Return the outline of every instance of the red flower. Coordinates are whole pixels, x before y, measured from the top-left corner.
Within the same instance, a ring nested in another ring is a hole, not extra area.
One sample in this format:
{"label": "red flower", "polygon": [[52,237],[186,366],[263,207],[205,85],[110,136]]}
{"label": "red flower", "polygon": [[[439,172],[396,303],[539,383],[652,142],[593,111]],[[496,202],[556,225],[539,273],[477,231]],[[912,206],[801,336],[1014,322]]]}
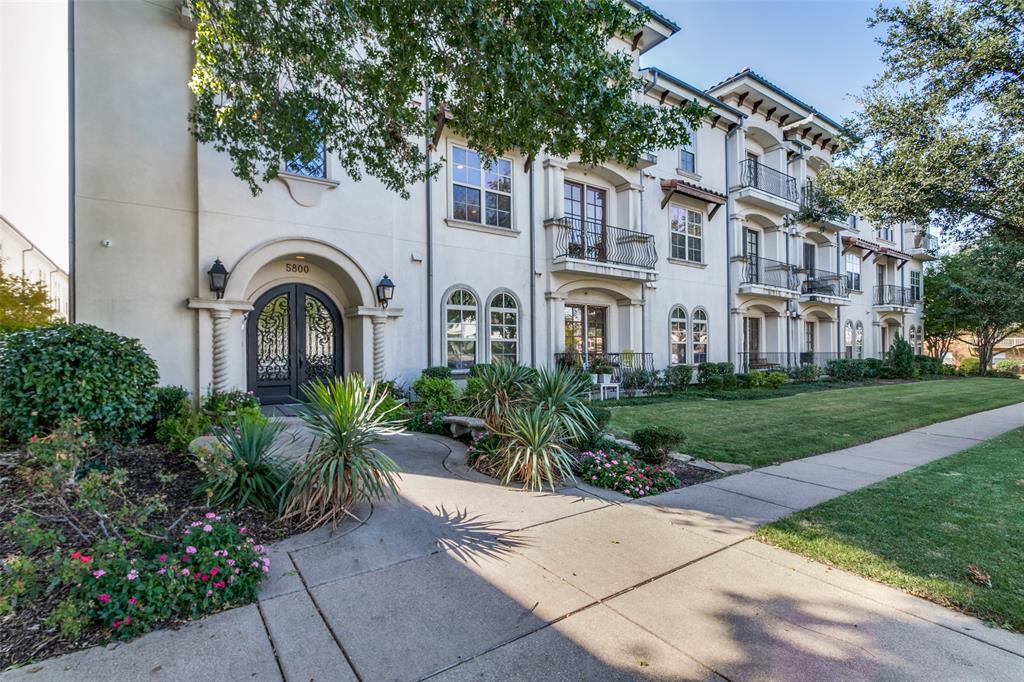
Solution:
{"label": "red flower", "polygon": [[222,580],[215,583],[214,582],[214,587],[217,588],[222,588],[226,587],[226,583]]}
{"label": "red flower", "polygon": [[215,576],[219,573],[219,568],[217,567],[213,567],[210,571],[210,575]]}
{"label": "red flower", "polygon": [[82,555],[81,554],[80,559],[81,562],[86,564],[91,563],[93,558],[90,556],[86,555]]}
{"label": "red flower", "polygon": [[111,599],[110,595],[106,593],[105,593],[98,595],[98,601],[105,604],[105,603],[109,603]]}
{"label": "red flower", "polygon": [[208,582],[210,579],[210,575],[204,574],[200,576],[200,579],[204,582]]}
{"label": "red flower", "polygon": [[76,551],[71,554],[71,558],[75,559],[79,559],[81,557],[81,553],[80,551]]}

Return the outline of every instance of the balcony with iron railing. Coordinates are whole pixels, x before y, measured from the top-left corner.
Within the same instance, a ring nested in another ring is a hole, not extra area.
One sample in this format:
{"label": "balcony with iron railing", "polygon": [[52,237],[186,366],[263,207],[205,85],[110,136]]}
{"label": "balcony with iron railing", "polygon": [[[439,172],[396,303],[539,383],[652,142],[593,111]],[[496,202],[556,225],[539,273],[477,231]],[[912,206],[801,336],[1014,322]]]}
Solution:
{"label": "balcony with iron railing", "polygon": [[615,383],[621,383],[625,380],[629,379],[630,375],[639,372],[654,372],[655,368],[653,353],[647,353],[627,351],[616,353],[597,353],[574,351],[559,353],[554,353],[555,366],[566,368],[574,368],[589,373],[597,373],[591,370],[610,369],[610,382]]}
{"label": "balcony with iron railing", "polygon": [[801,207],[821,216],[821,221],[842,229],[848,228],[850,223],[850,213],[846,211],[842,202],[825,193],[808,179],[801,191]]}
{"label": "balcony with iron railing", "polygon": [[874,287],[873,303],[875,307],[884,308],[911,308],[917,302],[910,288],[897,285],[880,285]]}
{"label": "balcony with iron railing", "polygon": [[601,222],[573,217],[563,217],[551,220],[546,223],[553,231],[553,260],[556,265],[555,269],[581,269],[576,267],[565,267],[566,262],[575,262],[585,265],[612,266],[618,269],[605,273],[614,276],[637,277],[620,269],[651,271],[638,276],[642,279],[650,279],[657,264],[658,258],[653,235],[612,226]]}
{"label": "balcony with iron railing", "polygon": [[[769,196],[770,203],[776,203],[780,199],[791,204],[798,204],[800,197],[796,179],[792,176],[751,159],[747,159],[739,162],[739,185],[742,190],[756,190]],[[755,198],[752,194],[751,199]]]}
{"label": "balcony with iron railing", "polygon": [[929,233],[918,232],[913,235],[913,242],[910,250],[910,254],[923,260],[933,260],[938,257],[939,245],[939,241],[937,237]]}
{"label": "balcony with iron railing", "polygon": [[755,292],[759,290],[763,293],[769,293],[773,290],[786,290],[781,294],[787,298],[794,298],[801,286],[800,277],[796,266],[767,258],[751,256],[741,257],[740,288],[741,292],[746,293]]}
{"label": "balcony with iron railing", "polygon": [[804,365],[813,365],[823,369],[827,367],[829,361],[853,356],[842,352],[829,352],[807,351],[785,352],[745,351],[738,354],[738,372],[765,371],[783,371],[800,367]]}
{"label": "balcony with iron railing", "polygon": [[826,297],[836,299],[844,299],[848,297],[848,282],[846,276],[826,270],[810,269],[805,269],[801,271],[803,278],[801,286],[801,293],[808,297]]}

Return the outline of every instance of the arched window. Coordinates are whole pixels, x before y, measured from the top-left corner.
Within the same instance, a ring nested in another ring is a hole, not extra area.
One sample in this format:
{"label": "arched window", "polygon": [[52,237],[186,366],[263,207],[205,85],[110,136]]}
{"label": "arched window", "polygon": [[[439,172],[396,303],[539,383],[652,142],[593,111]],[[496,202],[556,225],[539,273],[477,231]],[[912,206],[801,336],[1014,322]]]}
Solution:
{"label": "arched window", "polygon": [[848,320],[845,325],[844,332],[844,336],[845,358],[853,358],[854,331],[853,322]]}
{"label": "arched window", "polygon": [[678,306],[672,309],[670,317],[670,362],[672,365],[683,364],[687,363],[687,338],[688,334],[687,325],[687,314],[684,308]]}
{"label": "arched window", "polygon": [[514,296],[508,293],[502,292],[493,296],[489,305],[490,361],[495,362],[518,362],[518,343],[519,321],[518,305]]}
{"label": "arched window", "polygon": [[917,345],[916,330],[916,326],[911,325],[908,331],[908,341],[913,351],[916,352]]}
{"label": "arched window", "polygon": [[855,333],[855,357],[862,360],[864,356],[864,330],[863,323],[858,321],[856,324]]}
{"label": "arched window", "polygon": [[920,355],[924,355],[924,343],[923,326],[918,324],[917,331],[917,341],[916,354]]}
{"label": "arched window", "polygon": [[446,342],[447,364],[453,371],[466,371],[476,362],[478,333],[476,296],[468,290],[459,288],[452,291],[445,303],[446,323]]}
{"label": "arched window", "polygon": [[692,319],[692,327],[693,361],[695,365],[707,361],[708,357],[708,320],[706,312],[702,309],[698,309],[694,311]]}

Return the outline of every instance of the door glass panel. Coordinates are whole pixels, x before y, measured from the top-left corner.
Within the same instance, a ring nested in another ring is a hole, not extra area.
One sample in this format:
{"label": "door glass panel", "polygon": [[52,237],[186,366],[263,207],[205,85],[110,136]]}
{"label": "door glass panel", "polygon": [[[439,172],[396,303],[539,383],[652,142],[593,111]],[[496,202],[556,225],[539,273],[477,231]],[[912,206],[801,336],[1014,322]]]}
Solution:
{"label": "door glass panel", "polygon": [[816,248],[814,245],[805,243],[803,248],[804,250],[804,266],[806,269],[813,270],[816,266],[815,262],[816,258]]}
{"label": "door glass panel", "polygon": [[284,293],[270,300],[259,313],[256,328],[257,355],[256,372],[258,381],[287,381],[291,379],[291,371],[289,313],[289,295]]}
{"label": "door glass panel", "polygon": [[323,303],[316,298],[307,294],[304,301],[305,323],[305,374],[307,380],[313,380],[317,378],[327,379],[335,375],[335,360],[336,354],[335,343],[336,335],[333,317]]}
{"label": "door glass panel", "polygon": [[606,317],[607,309],[603,307],[597,307],[587,306],[587,351],[591,354],[602,354],[606,352]]}
{"label": "door glass panel", "polygon": [[747,353],[755,354],[759,352],[760,347],[759,343],[760,337],[760,318],[744,318],[744,347]]}
{"label": "door glass panel", "polygon": [[588,254],[589,258],[602,261],[606,259],[605,240],[605,191],[587,186],[585,210]]}
{"label": "door glass panel", "polygon": [[579,305],[566,305],[564,312],[564,326],[565,348],[566,352],[583,353],[583,328],[584,310],[585,306]]}

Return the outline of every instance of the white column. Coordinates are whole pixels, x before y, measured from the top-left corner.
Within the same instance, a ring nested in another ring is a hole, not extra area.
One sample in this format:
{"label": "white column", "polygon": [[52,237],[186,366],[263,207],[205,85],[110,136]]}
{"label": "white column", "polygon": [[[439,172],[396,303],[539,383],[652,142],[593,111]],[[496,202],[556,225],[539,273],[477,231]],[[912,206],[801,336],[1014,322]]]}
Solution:
{"label": "white column", "polygon": [[225,309],[211,309],[212,325],[213,347],[212,365],[213,371],[213,389],[215,393],[223,393],[229,391],[229,379],[230,373],[229,368],[230,356],[228,344],[228,324],[232,314],[231,310]]}
{"label": "white column", "polygon": [[563,189],[564,179],[564,172],[567,167],[567,161],[555,158],[548,158],[543,161],[545,195],[543,199],[544,213],[541,220],[553,219],[562,217],[564,212],[564,193]]}

